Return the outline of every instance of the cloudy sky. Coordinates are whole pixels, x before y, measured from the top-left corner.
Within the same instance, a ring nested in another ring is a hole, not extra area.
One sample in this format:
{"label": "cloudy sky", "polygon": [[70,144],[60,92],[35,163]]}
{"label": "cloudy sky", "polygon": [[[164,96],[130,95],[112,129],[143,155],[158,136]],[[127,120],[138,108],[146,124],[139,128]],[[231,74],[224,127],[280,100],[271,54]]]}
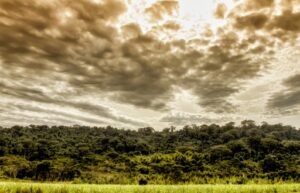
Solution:
{"label": "cloudy sky", "polygon": [[223,123],[231,121],[239,122],[244,119],[290,124],[300,128],[300,0],[75,0],[0,0],[0,120],[2,126],[38,124],[61,125],[71,125],[75,124],[97,126],[111,125],[128,128],[136,128],[150,125],[158,129],[172,125]]}

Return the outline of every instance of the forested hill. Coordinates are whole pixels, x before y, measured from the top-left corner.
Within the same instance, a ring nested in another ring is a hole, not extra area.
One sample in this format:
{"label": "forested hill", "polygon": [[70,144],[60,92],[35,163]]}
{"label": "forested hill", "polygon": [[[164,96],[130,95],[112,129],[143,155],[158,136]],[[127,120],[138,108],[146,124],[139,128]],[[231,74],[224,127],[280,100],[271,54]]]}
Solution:
{"label": "forested hill", "polygon": [[252,121],[243,121],[238,127],[231,123],[221,126],[215,124],[198,126],[186,126],[180,130],[174,127],[167,128],[161,131],[156,131],[150,127],[138,129],[137,131],[120,129],[109,127],[96,127],[76,126],[72,127],[56,126],[51,127],[33,125],[26,127],[15,126],[11,128],[0,128],[0,178],[13,178],[33,180],[89,182],[94,183],[138,183],[142,184],[154,183],[244,183],[255,180],[270,181],[284,180],[300,182],[300,131],[290,126],[284,126],[280,124],[272,125],[265,123],[257,125]]}

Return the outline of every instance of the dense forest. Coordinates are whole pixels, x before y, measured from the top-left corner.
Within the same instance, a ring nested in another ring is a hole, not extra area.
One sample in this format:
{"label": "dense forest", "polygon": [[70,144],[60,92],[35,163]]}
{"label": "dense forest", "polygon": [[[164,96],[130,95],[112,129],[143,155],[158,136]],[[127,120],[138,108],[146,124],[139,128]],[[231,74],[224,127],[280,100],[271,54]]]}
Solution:
{"label": "dense forest", "polygon": [[220,126],[215,124],[198,126],[193,125],[178,129],[174,127],[166,128],[161,131],[156,131],[150,127],[133,130],[118,129],[113,127],[61,126],[41,126],[31,125],[26,127],[16,126],[9,128],[0,128],[0,179],[16,179],[46,181],[72,181],[76,183],[122,184],[162,184],[195,183],[199,184],[208,183],[237,183],[237,184],[281,181],[300,182],[300,131],[293,127],[280,124],[272,125],[265,123],[258,125],[253,121],[247,120],[236,126],[233,122]]}

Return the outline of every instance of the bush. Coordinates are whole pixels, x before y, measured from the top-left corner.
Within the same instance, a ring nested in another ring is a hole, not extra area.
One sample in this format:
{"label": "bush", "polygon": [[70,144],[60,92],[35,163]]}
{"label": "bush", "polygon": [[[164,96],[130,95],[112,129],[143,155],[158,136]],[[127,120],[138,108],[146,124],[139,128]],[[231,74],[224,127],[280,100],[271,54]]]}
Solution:
{"label": "bush", "polygon": [[139,185],[147,185],[148,183],[148,182],[145,178],[141,178],[139,181]]}

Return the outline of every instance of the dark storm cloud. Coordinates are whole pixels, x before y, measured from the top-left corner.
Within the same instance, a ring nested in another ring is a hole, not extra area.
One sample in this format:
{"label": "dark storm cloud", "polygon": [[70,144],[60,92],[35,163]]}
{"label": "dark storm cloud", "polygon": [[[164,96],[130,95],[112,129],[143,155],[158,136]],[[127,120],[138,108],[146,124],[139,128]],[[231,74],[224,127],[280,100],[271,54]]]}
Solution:
{"label": "dark storm cloud", "polygon": [[229,97],[234,94],[239,92],[242,87],[241,81],[256,77],[260,71],[268,67],[267,59],[272,57],[267,50],[262,49],[260,54],[264,55],[257,55],[258,46],[253,46],[252,38],[259,46],[262,43],[255,37],[250,36],[244,39],[242,39],[235,33],[231,31],[223,31],[225,30],[217,32],[217,37],[218,39],[206,46],[207,50],[202,57],[196,56],[196,58],[188,63],[192,64],[195,63],[192,72],[189,76],[185,76],[182,83],[184,87],[191,89],[199,98],[199,102],[200,106],[205,107],[207,110],[219,113],[230,112],[234,112],[237,106],[230,101]]}
{"label": "dark storm cloud", "polygon": [[274,108],[285,109],[283,108],[295,107],[299,105],[300,103],[300,89],[292,91],[290,90],[285,90],[281,92],[279,92],[273,95],[269,102],[270,107]]}
{"label": "dark storm cloud", "polygon": [[300,18],[300,12],[296,13],[293,13],[292,10],[285,10],[281,15],[274,17],[274,21],[271,21],[270,28],[280,29],[285,31],[298,32],[300,31],[300,23],[298,22]]}
{"label": "dark storm cloud", "polygon": [[297,74],[287,79],[282,83],[286,88],[283,90],[274,94],[269,100],[268,106],[270,109],[277,110],[285,112],[285,111],[296,110],[300,110],[300,74]]}
{"label": "dark storm cloud", "polygon": [[[29,125],[33,123],[39,125],[74,125],[74,123],[83,123],[76,120],[64,119],[65,118],[55,117],[55,121],[54,119],[50,120],[46,119],[46,117],[40,118],[40,119],[35,117],[31,115],[25,115],[22,113],[6,113],[0,115],[2,122],[1,124],[4,126],[19,125]],[[16,121],[17,119],[17,123]]]}
{"label": "dark storm cloud", "polygon": [[291,88],[300,88],[300,74],[296,74],[298,75],[295,75],[287,79],[283,82],[284,85]]}
{"label": "dark storm cloud", "polygon": [[151,20],[155,21],[163,19],[164,17],[169,15],[173,15],[177,12],[178,12],[179,5],[178,1],[174,0],[163,0],[155,3],[146,9],[145,12],[147,14],[150,16]]}
{"label": "dark storm cloud", "polygon": [[174,30],[172,31],[177,31],[181,28],[180,24],[177,23],[172,21],[167,21],[169,22],[164,23],[162,27],[164,28],[162,29]]}
{"label": "dark storm cloud", "polygon": [[254,10],[260,9],[268,7],[270,7],[274,6],[275,2],[275,0],[246,0],[245,2],[245,6],[247,9]]}
{"label": "dark storm cloud", "polygon": [[[119,44],[117,30],[108,23],[110,18],[115,19],[123,10],[123,3],[118,1],[104,1],[103,5],[94,4],[89,1],[81,1],[76,3],[71,6],[65,1],[55,1],[60,5],[39,5],[38,3],[28,4],[17,1],[13,2],[9,1],[2,1],[0,6],[7,9],[12,8],[9,12],[2,12],[3,17],[8,19],[10,24],[4,24],[4,18],[1,33],[1,57],[6,68],[13,72],[18,68],[22,68],[25,73],[32,69],[39,73],[45,70],[49,75],[52,72],[59,73],[63,73],[68,77],[70,85],[81,92],[92,90],[96,90],[106,92],[111,92],[112,97],[119,100],[134,104],[138,106],[154,108],[160,108],[163,106],[158,95],[163,95],[169,92],[171,88],[165,86],[159,67],[159,58],[158,54],[163,52],[166,48],[159,52],[158,50],[166,46],[162,43],[150,37],[142,36],[128,41],[123,44]],[[45,13],[50,17],[42,21],[44,28],[37,31],[32,24],[40,14],[42,17]],[[138,26],[130,25],[124,28],[138,34]],[[62,15],[69,14],[65,21],[60,21],[57,15]],[[155,53],[154,60],[154,64],[148,56]],[[45,6],[47,10],[39,11],[39,6]],[[25,19],[18,21],[17,19],[22,17]],[[37,15],[35,18],[31,15]],[[143,57],[141,54],[147,54]],[[156,64],[158,68],[154,68]]]}
{"label": "dark storm cloud", "polygon": [[[16,99],[20,99],[26,102],[39,102],[43,104],[50,104],[57,105],[60,107],[64,107],[73,108],[86,113],[96,116],[100,118],[104,118],[125,124],[137,126],[144,126],[148,124],[142,122],[127,118],[127,117],[116,115],[110,108],[89,102],[72,101],[67,98],[59,98],[51,97],[40,90],[29,88],[24,88],[13,86],[9,86],[2,83],[1,82],[0,87],[3,95],[10,97],[15,97]],[[75,115],[70,114],[49,109],[48,110],[28,105],[17,105],[11,104],[11,107],[18,108],[16,109],[22,111],[26,110],[34,112],[39,112],[52,115],[52,114],[56,115],[60,115],[66,118],[71,118],[80,120],[96,124],[102,124],[106,123],[97,119],[93,119]]]}
{"label": "dark storm cloud", "polygon": [[[41,1],[1,0],[0,5],[0,65],[2,78],[13,85],[1,84],[1,95],[27,101],[33,101],[46,104],[55,104],[59,106],[72,108],[117,122],[133,125],[144,125],[144,123],[114,114],[109,108],[96,104],[91,101],[74,101],[72,97],[92,94],[99,99],[104,96],[121,103],[131,104],[139,108],[145,108],[157,110],[168,110],[167,102],[172,99],[174,88],[179,87],[189,90],[198,97],[199,105],[210,111],[219,113],[234,112],[238,106],[229,99],[233,94],[238,93],[243,86],[243,81],[250,80],[268,67],[268,63],[275,49],[274,42],[275,38],[283,42],[287,39],[298,37],[299,29],[299,14],[288,9],[278,15],[269,17],[268,10],[274,10],[274,2],[269,0],[263,1],[248,1],[228,15],[229,24],[215,32],[208,28],[202,35],[199,31],[199,37],[189,40],[176,39],[167,41],[163,41],[151,33],[143,32],[138,24],[134,23],[126,24],[120,28],[116,26],[117,21],[127,9],[123,0],[103,0],[98,3],[88,0],[80,0],[76,1],[64,0]],[[174,15],[178,7],[178,1],[158,1],[144,11],[154,20],[161,20],[167,15]],[[179,31],[181,26],[175,22],[169,21],[156,28],[163,30]],[[54,80],[64,83],[64,89],[73,90],[60,93],[50,86]],[[46,94],[44,91],[31,87],[38,83],[42,83],[42,87],[52,90],[52,95]],[[219,19],[225,18],[225,8],[219,7],[217,11]],[[268,35],[259,35],[258,31],[262,31]],[[299,4],[296,0],[290,4]]]}
{"label": "dark storm cloud", "polygon": [[229,18],[234,22],[234,27],[240,30],[246,30],[252,33],[263,32],[267,36],[271,36],[274,42],[277,41],[285,43],[289,43],[293,44],[299,36],[300,28],[300,23],[298,22],[300,18],[300,12],[295,10],[295,7],[299,6],[300,2],[296,0],[287,1],[283,0],[277,2],[273,0],[266,0],[262,1],[258,0],[250,0],[242,4],[236,8],[231,12]]}
{"label": "dark storm cloud", "polygon": [[[251,13],[241,16],[237,16],[235,19],[235,27],[239,29],[258,30],[260,29],[266,32],[270,33],[270,35],[277,34],[281,35],[280,34],[280,32],[290,33],[289,35],[293,35],[290,32],[294,32],[299,33],[300,29],[300,25],[299,22],[297,22],[300,18],[300,13],[295,13],[291,11],[293,10],[284,10],[280,15],[272,16],[269,15],[265,13]],[[280,38],[280,36],[277,37]]]}
{"label": "dark storm cloud", "polygon": [[69,120],[67,122],[71,123],[75,124],[74,120],[81,121],[81,122],[90,123],[98,125],[100,124],[101,125],[105,124],[108,125],[108,122],[106,122],[102,120],[94,118],[87,117],[78,115],[76,115],[69,113],[63,112],[56,110],[46,109],[44,108],[21,104],[9,104],[4,108],[8,108],[9,106],[14,107],[14,110],[19,113],[20,116],[24,115],[24,112],[32,112],[36,113],[43,114],[46,116],[55,117],[55,119],[56,121],[58,117],[59,118],[65,121],[65,120]]}
{"label": "dark storm cloud", "polygon": [[259,13],[256,13],[245,16],[237,17],[236,20],[236,27],[240,29],[244,28],[248,28],[259,29],[263,27],[266,23],[268,19],[268,16],[264,14]]}
{"label": "dark storm cloud", "polygon": [[142,30],[141,30],[140,26],[134,23],[132,23],[122,26],[122,31],[124,35],[125,36],[131,38],[135,38],[141,35],[142,34]]}

